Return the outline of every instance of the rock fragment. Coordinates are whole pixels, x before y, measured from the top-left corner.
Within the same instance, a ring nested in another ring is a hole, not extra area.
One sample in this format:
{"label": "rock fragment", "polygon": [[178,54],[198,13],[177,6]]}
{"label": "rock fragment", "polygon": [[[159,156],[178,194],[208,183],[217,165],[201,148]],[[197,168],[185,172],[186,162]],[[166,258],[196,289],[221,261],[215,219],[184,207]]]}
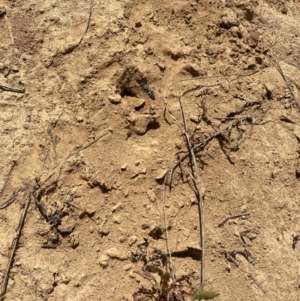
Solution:
{"label": "rock fragment", "polygon": [[155,202],[156,200],[156,195],[154,191],[150,189],[147,191],[147,194],[151,202]]}
{"label": "rock fragment", "polygon": [[101,254],[98,260],[98,264],[103,268],[107,268],[109,264],[109,256],[105,255],[106,254]]}
{"label": "rock fragment", "polygon": [[0,18],[4,16],[6,13],[6,8],[4,7],[0,7]]}
{"label": "rock fragment", "polygon": [[108,97],[109,101],[113,104],[120,104],[122,101],[122,97],[120,95],[116,94],[115,95],[111,95]]}
{"label": "rock fragment", "polygon": [[119,210],[123,209],[123,204],[120,202],[116,204],[112,209],[113,214],[115,212],[121,211]]}
{"label": "rock fragment", "polygon": [[111,248],[103,252],[103,254],[107,255],[109,258],[114,259],[120,260],[123,261],[128,259],[128,256],[125,254],[121,254],[121,252],[115,248],[113,248],[115,247]]}
{"label": "rock fragment", "polygon": [[127,167],[128,167],[128,163],[124,163],[121,167],[121,171],[126,171]]}
{"label": "rock fragment", "polygon": [[134,235],[133,235],[129,237],[128,240],[128,245],[131,246],[137,241],[137,237]]}
{"label": "rock fragment", "polygon": [[248,40],[248,44],[251,48],[255,48],[258,44],[258,39],[257,35],[252,33],[251,35],[250,33]]}
{"label": "rock fragment", "polygon": [[166,175],[166,170],[160,169],[162,170],[159,170],[156,177],[156,181],[160,183],[163,182],[164,179]]}
{"label": "rock fragment", "polygon": [[119,240],[120,243],[124,243],[126,241],[126,237],[123,235],[121,236],[120,236],[118,240]]}
{"label": "rock fragment", "polygon": [[123,266],[123,270],[126,271],[130,270],[132,268],[132,264],[128,263],[130,264],[125,264],[127,265]]}
{"label": "rock fragment", "polygon": [[220,26],[225,28],[228,29],[234,26],[239,26],[240,22],[236,14],[233,12],[229,10],[228,10],[226,11],[225,11],[223,16],[221,20]]}
{"label": "rock fragment", "polygon": [[71,235],[70,244],[71,242],[71,247],[74,249],[78,247],[79,243],[79,237],[77,233],[72,233]]}
{"label": "rock fragment", "polygon": [[267,98],[269,99],[273,99],[274,93],[274,89],[275,89],[274,85],[269,83],[265,83],[265,88],[267,93],[266,94]]}
{"label": "rock fragment", "polygon": [[134,131],[135,133],[139,135],[143,135],[147,132],[149,125],[155,123],[159,116],[158,114],[144,114],[140,115],[136,114],[133,112],[132,111],[130,115],[127,119],[130,125],[130,129]]}
{"label": "rock fragment", "polygon": [[141,98],[132,98],[132,101],[130,101],[132,105],[134,108],[135,109],[137,110],[143,108],[145,104],[145,99]]}
{"label": "rock fragment", "polygon": [[75,221],[69,217],[67,216],[63,218],[63,220],[62,224],[57,227],[60,232],[66,235],[70,234],[74,231],[75,227]]}

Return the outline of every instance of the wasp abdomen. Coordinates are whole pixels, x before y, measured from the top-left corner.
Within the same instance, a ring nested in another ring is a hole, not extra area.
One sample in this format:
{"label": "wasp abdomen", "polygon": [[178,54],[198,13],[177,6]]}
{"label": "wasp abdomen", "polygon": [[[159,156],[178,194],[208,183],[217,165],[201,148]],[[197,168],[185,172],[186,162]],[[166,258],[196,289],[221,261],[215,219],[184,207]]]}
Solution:
{"label": "wasp abdomen", "polygon": [[155,96],[153,91],[151,90],[147,84],[143,83],[140,84],[141,87],[144,91],[149,97],[150,98],[153,100],[155,100]]}
{"label": "wasp abdomen", "polygon": [[153,100],[155,100],[155,96],[153,92],[154,91],[150,91],[150,90],[146,92],[149,97]]}

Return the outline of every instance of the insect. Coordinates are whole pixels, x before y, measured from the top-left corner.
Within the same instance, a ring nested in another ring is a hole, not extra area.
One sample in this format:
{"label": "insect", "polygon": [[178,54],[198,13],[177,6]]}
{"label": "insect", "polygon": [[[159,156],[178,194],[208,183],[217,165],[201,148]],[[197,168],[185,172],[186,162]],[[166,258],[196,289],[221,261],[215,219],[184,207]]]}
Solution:
{"label": "insect", "polygon": [[143,89],[143,90],[149,97],[150,98],[153,100],[155,100],[155,96],[154,93],[146,83],[142,82],[140,83],[139,83],[141,88]]}

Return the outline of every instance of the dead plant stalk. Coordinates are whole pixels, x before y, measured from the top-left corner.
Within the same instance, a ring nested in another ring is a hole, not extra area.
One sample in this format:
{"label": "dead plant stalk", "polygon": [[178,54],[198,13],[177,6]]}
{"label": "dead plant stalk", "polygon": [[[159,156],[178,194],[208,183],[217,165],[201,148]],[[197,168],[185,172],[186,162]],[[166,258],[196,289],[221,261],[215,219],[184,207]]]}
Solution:
{"label": "dead plant stalk", "polygon": [[184,132],[186,139],[191,162],[191,169],[193,177],[192,178],[196,191],[196,195],[198,202],[198,207],[200,230],[201,237],[200,237],[202,253],[201,251],[201,275],[200,277],[201,281],[200,285],[203,289],[205,280],[205,241],[204,214],[203,199],[201,191],[201,185],[200,178],[195,157],[194,150],[190,141],[190,138],[188,133],[184,109],[182,101],[182,94],[181,83],[180,86],[180,94],[179,101],[182,114],[184,128]]}
{"label": "dead plant stalk", "polygon": [[283,78],[292,96],[299,111],[300,111],[300,105],[290,84],[279,63],[279,61],[274,57],[272,53],[270,53],[270,54],[276,65],[279,71],[279,72]]}
{"label": "dead plant stalk", "polygon": [[12,248],[10,256],[5,274],[4,279],[2,283],[2,287],[0,293],[0,301],[2,301],[4,298],[6,291],[9,277],[10,271],[12,267],[15,254],[17,249],[18,243],[20,238],[24,223],[27,213],[31,200],[31,195],[29,192],[28,200],[25,207],[22,215],[20,219],[18,229],[12,245]]}

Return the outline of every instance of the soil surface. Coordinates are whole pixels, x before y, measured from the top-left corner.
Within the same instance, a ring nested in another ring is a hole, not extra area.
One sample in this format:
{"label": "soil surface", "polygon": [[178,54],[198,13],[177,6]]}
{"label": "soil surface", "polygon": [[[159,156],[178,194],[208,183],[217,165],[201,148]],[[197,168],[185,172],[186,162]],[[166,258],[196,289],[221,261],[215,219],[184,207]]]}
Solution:
{"label": "soil surface", "polygon": [[[205,245],[205,289],[219,293],[215,300],[229,301],[300,300],[300,244],[296,243],[300,233],[300,112],[296,104],[300,101],[300,48],[299,29],[300,1],[258,0],[162,1],[154,0],[94,1],[89,20],[90,1],[40,1],[0,0],[0,150],[0,274],[1,294],[8,300],[133,300],[133,295],[142,285],[151,289],[151,283],[136,273],[160,251],[167,253],[167,239],[176,278],[194,271],[192,287],[199,287],[201,260],[199,215],[190,160],[188,156],[170,173],[177,161],[188,153],[184,132],[182,109],[185,115],[188,136],[195,153],[204,205]],[[9,264],[19,227],[19,221],[31,200],[13,259]],[[5,286],[7,266],[11,267]],[[2,86],[20,89],[12,91]]]}

